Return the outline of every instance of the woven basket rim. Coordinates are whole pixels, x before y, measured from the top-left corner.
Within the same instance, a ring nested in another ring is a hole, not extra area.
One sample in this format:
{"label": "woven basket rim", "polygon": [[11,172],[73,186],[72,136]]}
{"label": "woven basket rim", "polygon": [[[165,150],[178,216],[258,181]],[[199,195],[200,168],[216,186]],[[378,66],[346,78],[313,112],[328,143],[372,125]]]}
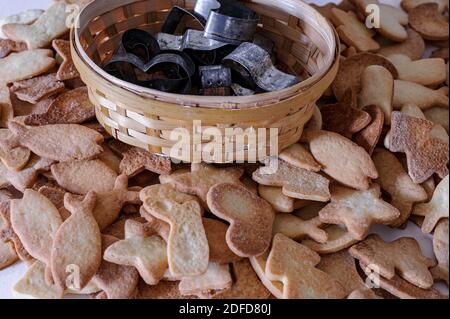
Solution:
{"label": "woven basket rim", "polygon": [[[313,86],[323,78],[329,71],[333,64],[337,62],[336,56],[339,49],[339,43],[335,29],[316,9],[300,0],[285,0],[287,3],[286,7],[292,7],[296,6],[308,11],[312,11],[314,18],[319,19],[319,23],[324,33],[332,35],[327,39],[331,41],[331,49],[334,53],[329,55],[324,65],[318,72],[307,79],[293,86],[282,90],[243,97],[237,96],[215,96],[185,95],[173,93],[169,93],[132,84],[110,75],[100,67],[89,57],[81,46],[80,35],[82,30],[99,15],[99,13],[93,14],[89,11],[100,6],[100,1],[94,0],[83,8],[78,15],[75,23],[76,27],[71,37],[71,41],[73,41],[73,49],[77,53],[81,60],[90,70],[98,75],[105,80],[130,92],[146,98],[150,98],[186,106],[193,104],[199,107],[210,108],[209,104],[213,104],[232,105],[238,108],[250,105],[256,107],[272,104],[274,101],[288,99]],[[114,6],[110,6],[100,14],[115,10],[123,6],[137,2],[141,2],[146,0],[117,0]],[[277,0],[250,0],[251,3],[267,5],[275,5]],[[282,7],[281,10],[288,12],[288,8]],[[85,16],[86,13],[91,14],[91,16]]]}

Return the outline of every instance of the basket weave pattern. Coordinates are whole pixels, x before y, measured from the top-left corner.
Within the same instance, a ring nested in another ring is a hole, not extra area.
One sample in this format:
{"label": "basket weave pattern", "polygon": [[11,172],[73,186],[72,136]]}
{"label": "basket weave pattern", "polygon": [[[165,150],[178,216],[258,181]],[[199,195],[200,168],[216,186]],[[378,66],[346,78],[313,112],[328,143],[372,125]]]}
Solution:
{"label": "basket weave pattern", "polygon": [[[245,97],[186,96],[161,92],[136,86],[110,76],[98,67],[111,56],[119,44],[123,33],[132,28],[139,28],[154,34],[158,33],[171,8],[175,5],[192,10],[196,1],[168,0],[114,0],[115,9],[107,6],[108,1],[95,1],[84,9],[79,18],[79,28],[72,33],[72,53],[74,62],[89,90],[90,98],[96,108],[96,113],[99,121],[113,137],[132,145],[146,149],[151,152],[166,155],[170,155],[170,148],[177,142],[170,139],[171,130],[182,127],[191,133],[193,121],[201,121],[202,128],[214,127],[222,131],[226,128],[279,128],[279,150],[286,148],[299,140],[305,123],[311,118],[315,103],[334,79],[338,66],[336,34],[327,21],[309,6],[298,0],[255,0],[243,2],[261,16],[259,31],[273,40],[276,46],[278,67],[285,71],[299,75],[303,81],[295,86],[281,91]],[[212,140],[207,139],[199,141],[190,140],[191,146],[196,143],[208,144]],[[188,158],[179,158],[188,162]],[[234,150],[238,152],[246,150]]]}

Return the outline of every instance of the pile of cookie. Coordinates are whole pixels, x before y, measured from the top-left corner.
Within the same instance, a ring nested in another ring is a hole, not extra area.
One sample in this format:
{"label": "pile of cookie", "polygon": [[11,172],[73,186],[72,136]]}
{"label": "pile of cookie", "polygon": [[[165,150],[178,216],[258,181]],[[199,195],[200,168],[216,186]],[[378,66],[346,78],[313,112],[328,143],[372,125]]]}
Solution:
{"label": "pile of cookie", "polygon": [[[363,26],[364,8],[377,0],[353,0],[317,8],[334,23],[343,41],[342,60],[336,81],[321,99],[300,141],[280,153],[277,172],[268,175],[261,164],[212,165],[208,164],[173,164],[171,160],[113,140],[95,120],[94,108],[71,60],[65,22],[67,3],[81,1],[57,1],[45,12],[33,11],[10,18],[1,29],[7,40],[0,40],[0,104],[1,108],[0,165],[0,270],[21,259],[29,268],[11,289],[20,296],[39,298],[61,298],[68,294],[90,295],[95,298],[208,298],[221,299],[244,298],[448,298],[433,287],[436,281],[444,281],[448,285],[449,269],[448,82],[448,22],[444,15],[448,10],[447,0],[402,0],[402,10],[381,4],[381,28],[376,31],[393,43],[380,46],[374,39],[375,33]],[[405,236],[389,242],[372,233],[375,224],[386,232],[401,231],[410,220],[432,237],[435,259],[425,257],[416,239]],[[426,44],[424,40],[441,48],[434,51],[432,58],[423,59]],[[367,285],[368,276],[374,285]]]}

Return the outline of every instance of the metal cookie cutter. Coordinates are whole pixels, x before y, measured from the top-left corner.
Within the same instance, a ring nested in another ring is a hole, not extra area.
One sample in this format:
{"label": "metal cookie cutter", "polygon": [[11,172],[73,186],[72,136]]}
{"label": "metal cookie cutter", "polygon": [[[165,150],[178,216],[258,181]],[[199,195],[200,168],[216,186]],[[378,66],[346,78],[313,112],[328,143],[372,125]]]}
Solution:
{"label": "metal cookie cutter", "polygon": [[137,56],[146,63],[152,58],[160,53],[161,49],[157,39],[147,32],[139,29],[132,29],[125,32],[122,37],[122,44],[126,52],[131,53]]}
{"label": "metal cookie cutter", "polygon": [[161,29],[161,33],[174,34],[177,30],[178,26],[184,17],[187,16],[198,22],[203,29],[206,23],[206,19],[201,16],[195,12],[192,12],[178,6],[174,6],[169,14],[166,19]]}
{"label": "metal cookie cutter", "polygon": [[202,88],[210,88],[227,87],[231,87],[232,83],[231,69],[227,67],[220,65],[216,65],[214,66],[204,66],[199,68],[199,72],[201,81]]}
{"label": "metal cookie cutter", "polygon": [[[216,9],[212,9],[209,13],[205,28],[205,36],[208,38],[237,45],[247,41],[251,42],[256,32],[259,21],[259,16],[252,10],[242,5],[235,1],[229,1],[219,0],[220,7]],[[204,7],[200,6],[198,10],[203,11],[201,14],[206,14],[206,8],[213,8],[217,6],[215,3]]]}
{"label": "metal cookie cutter", "polygon": [[159,33],[157,40],[161,49],[166,50],[183,51],[186,49],[201,51],[210,51],[218,49],[227,45],[227,43],[220,42],[212,39],[209,39],[204,36],[204,32],[196,30],[191,29],[186,31],[184,35],[180,36],[164,33]]}
{"label": "metal cookie cutter", "polygon": [[248,73],[259,88],[271,92],[284,89],[299,83],[299,79],[295,76],[287,74],[279,70],[273,65],[269,53],[255,44],[246,42],[242,44],[232,53],[223,59],[223,64],[230,67],[245,77],[245,73]]}

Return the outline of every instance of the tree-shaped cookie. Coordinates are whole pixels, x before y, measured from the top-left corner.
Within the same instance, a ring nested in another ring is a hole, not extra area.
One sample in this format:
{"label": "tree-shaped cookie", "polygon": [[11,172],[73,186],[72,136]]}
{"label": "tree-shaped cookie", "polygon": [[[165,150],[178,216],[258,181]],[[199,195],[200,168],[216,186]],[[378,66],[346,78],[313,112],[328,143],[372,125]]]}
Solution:
{"label": "tree-shaped cookie", "polygon": [[95,193],[90,192],[82,202],[70,194],[65,194],[65,206],[72,214],[61,226],[58,230],[54,239],[51,254],[51,265],[54,282],[64,288],[71,286],[75,288],[81,289],[85,287],[96,273],[100,265],[102,252],[101,245],[101,236],[99,227],[92,213],[95,205],[96,197]]}
{"label": "tree-shaped cookie", "polygon": [[438,185],[435,190],[432,198],[430,202],[426,203],[420,204],[415,205],[413,209],[412,214],[425,217],[422,225],[422,229],[424,233],[431,233],[441,218],[449,218],[449,176],[447,175]]}
{"label": "tree-shaped cookie", "polygon": [[433,284],[433,278],[429,270],[429,268],[435,265],[434,261],[423,256],[419,245],[415,239],[411,238],[403,237],[391,242],[387,243],[377,235],[371,235],[364,241],[350,248],[350,254],[362,263],[371,267],[371,269],[376,269],[381,276],[388,279],[392,279],[397,274],[405,280],[418,287],[424,289],[429,289]]}
{"label": "tree-shaped cookie", "polygon": [[269,280],[281,281],[283,284],[283,298],[288,299],[303,299],[330,298],[337,299],[344,298],[346,293],[343,287],[329,275],[315,267],[320,263],[320,256],[316,253],[308,248],[292,240],[281,234],[277,234],[274,238],[271,250],[267,260],[265,272]]}
{"label": "tree-shaped cookie", "polygon": [[362,240],[366,237],[372,225],[377,224],[386,224],[388,225],[394,221],[400,216],[400,212],[396,208],[380,199],[381,194],[380,187],[376,184],[372,184],[368,190],[364,191],[355,190],[340,186],[333,187],[331,203],[324,207],[319,213],[321,221],[325,223],[336,224],[344,224],[355,239]]}

